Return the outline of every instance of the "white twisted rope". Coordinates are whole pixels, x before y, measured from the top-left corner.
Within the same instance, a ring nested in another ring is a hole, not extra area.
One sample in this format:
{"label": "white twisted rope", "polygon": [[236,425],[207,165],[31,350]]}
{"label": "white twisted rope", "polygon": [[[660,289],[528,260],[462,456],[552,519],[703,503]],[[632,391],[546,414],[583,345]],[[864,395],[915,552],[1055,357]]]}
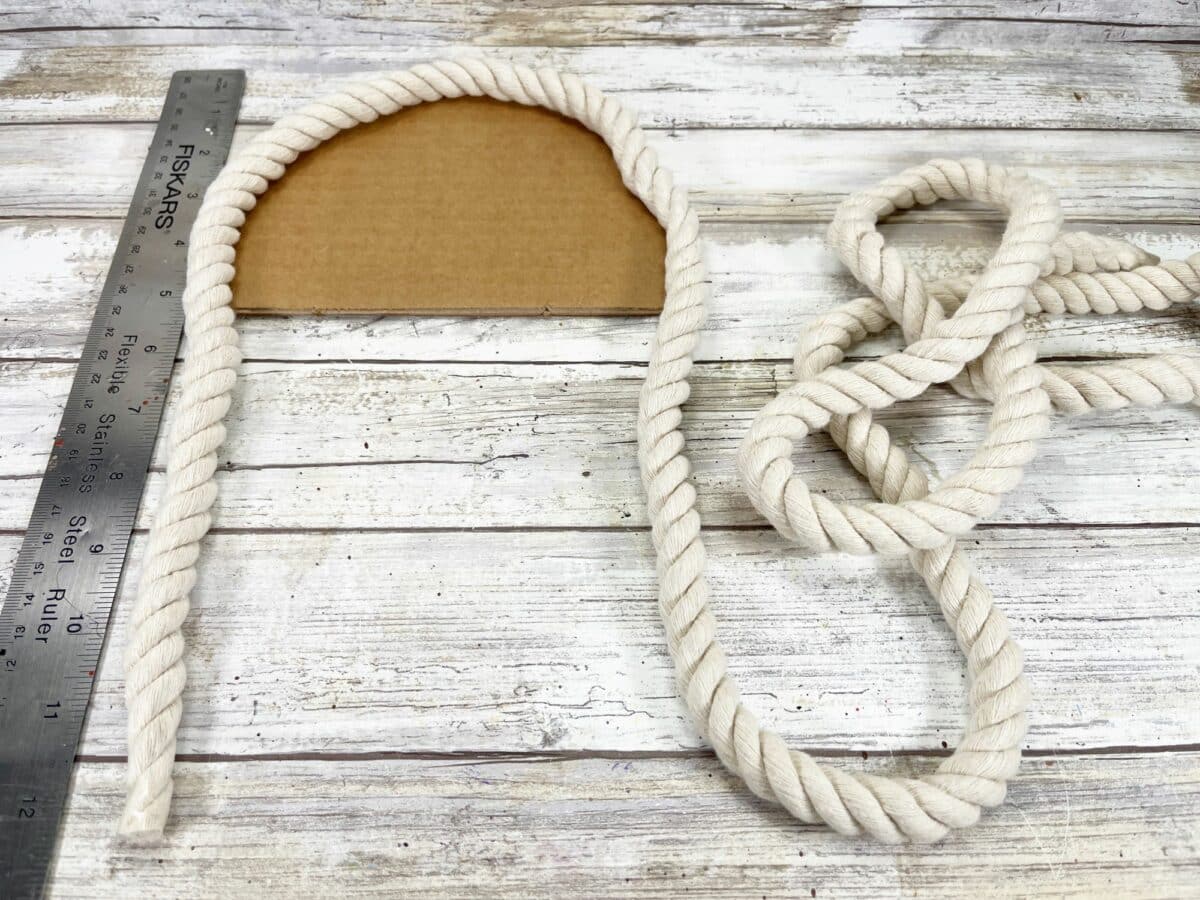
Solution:
{"label": "white twisted rope", "polygon": [[[977,820],[980,807],[998,804],[1017,765],[1028,696],[1018,652],[992,599],[947,535],[961,533],[1014,483],[1044,425],[1050,402],[1066,411],[1197,397],[1196,362],[1176,357],[1065,370],[1037,367],[1019,323],[1026,311],[1114,311],[1184,302],[1199,291],[1200,258],[1153,268],[1144,254],[1117,242],[1058,233],[1057,203],[1041,185],[981,163],[935,163],[911,171],[850,202],[834,224],[835,243],[876,296],[848,304],[807,330],[797,354],[798,384],[770,403],[756,421],[741,458],[756,503],[786,535],[809,537],[815,546],[911,551],[914,564],[937,598],[969,662],[971,715],[963,741],[935,772],[920,779],[893,779],[841,772],[787,747],[742,704],[718,644],[703,571],[705,556],[679,421],[708,291],[695,214],[622,105],[572,76],[477,59],[427,64],[350,86],[285,117],[247,146],[210,187],[192,234],[184,305],[189,346],[168,460],[167,483],[149,541],[126,652],[130,785],[120,831],[128,837],[157,838],[167,819],[184,680],[182,626],[216,492],[213,476],[240,357],[230,304],[235,245],[247,211],[294,159],[343,130],[422,102],[471,95],[546,107],[578,120],[607,141],[628,188],[643,201],[667,231],[666,296],[640,401],[639,453],[659,562],[660,606],[686,702],[723,761],[759,795],[780,803],[802,820],[889,841],[934,839]],[[950,196],[973,197],[1011,210],[1010,228],[996,257],[979,277],[924,285],[874,232],[874,221],[896,208]],[[868,412],[952,378],[958,389],[996,402],[989,438],[963,476],[933,492]],[[787,462],[791,441],[826,426],[884,501],[863,511],[810,499]],[[911,343],[904,353],[845,371],[833,369],[850,345],[898,320]]]}
{"label": "white twisted rope", "polygon": [[[818,551],[899,553],[940,548],[996,509],[1003,494],[1015,486],[1047,428],[1050,405],[1074,415],[1101,408],[1193,401],[1197,388],[1195,359],[1179,356],[1119,361],[1099,366],[1038,366],[1021,324],[1027,311],[1104,312],[1164,307],[1192,299],[1199,288],[1200,253],[1186,261],[1152,265],[1150,255],[1123,242],[1076,234],[1058,235],[1058,204],[1042,183],[980,161],[938,161],[905,171],[843,202],[830,228],[830,239],[847,267],[875,296],[850,303],[813,323],[800,340],[796,360],[801,381],[784,391],[757,414],[739,455],[739,469],[752,502],[784,537]],[[869,505],[838,504],[810,493],[791,462],[794,440],[856,414],[861,428],[870,422],[870,412],[921,394],[930,384],[949,381],[963,395],[991,399],[995,405],[986,437],[967,466],[931,492]],[[974,199],[1009,211],[1009,225],[999,248],[980,275],[927,285],[874,228],[878,219],[895,211],[940,199]],[[846,369],[832,368],[851,344],[893,322],[899,323],[909,344],[902,351]]]}

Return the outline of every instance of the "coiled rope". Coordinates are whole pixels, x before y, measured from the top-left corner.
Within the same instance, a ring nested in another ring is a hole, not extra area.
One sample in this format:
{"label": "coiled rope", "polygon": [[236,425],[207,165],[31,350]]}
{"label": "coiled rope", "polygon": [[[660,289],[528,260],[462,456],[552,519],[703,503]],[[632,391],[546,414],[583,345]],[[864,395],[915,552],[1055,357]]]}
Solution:
{"label": "coiled rope", "polygon": [[[971,673],[970,718],[960,747],[932,773],[916,780],[843,772],[790,749],[742,703],[719,644],[703,572],[705,556],[680,421],[708,291],[695,214],[622,104],[570,75],[475,58],[424,65],[354,84],[285,117],[250,143],[210,186],[192,233],[184,299],[188,345],[168,456],[166,484],[150,536],[125,652],[129,729],[129,789],[120,831],[130,839],[160,837],[168,815],[185,672],[181,631],[217,489],[213,478],[240,359],[231,303],[236,241],[255,200],[298,157],[341,131],[423,102],[470,95],[545,107],[577,120],[607,141],[626,185],[657,218],[667,232],[666,296],[639,402],[639,454],[658,559],[661,611],[686,703],[721,758],[758,795],[781,804],[801,820],[887,841],[932,840],[977,820],[981,807],[998,804],[1018,763],[1028,692],[1002,615],[953,542],[1013,486],[1044,429],[1051,405],[1070,414],[1137,403],[1194,401],[1200,392],[1196,360],[1176,356],[1075,368],[1037,366],[1020,324],[1028,312],[1109,312],[1185,302],[1200,292],[1200,258],[1155,266],[1147,255],[1119,241],[1058,233],[1058,205],[1043,185],[978,161],[936,162],[908,171],[846,202],[830,232],[846,264],[874,294],[820,318],[801,338],[796,360],[797,382],[758,414],[738,460],[754,503],[784,535],[820,549],[909,553],[959,640]],[[926,285],[878,235],[873,223],[896,209],[951,197],[974,198],[1009,211],[1009,226],[998,251],[981,275]],[[966,470],[933,490],[869,414],[947,380],[963,393],[996,403],[988,436]],[[836,505],[810,494],[790,466],[791,443],[826,427],[883,501],[866,507]],[[854,342],[899,322],[909,346],[902,352],[848,369],[834,368]]]}

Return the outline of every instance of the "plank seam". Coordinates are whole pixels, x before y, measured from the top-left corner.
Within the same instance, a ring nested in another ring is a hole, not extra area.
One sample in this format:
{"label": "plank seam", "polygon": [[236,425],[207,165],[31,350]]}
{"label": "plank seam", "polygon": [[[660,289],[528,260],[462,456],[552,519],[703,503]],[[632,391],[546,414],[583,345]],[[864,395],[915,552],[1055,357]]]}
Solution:
{"label": "plank seam", "polygon": [[[716,759],[715,753],[706,749],[692,749],[649,751],[584,750],[548,751],[509,751],[465,750],[441,752],[425,751],[344,751],[340,752],[300,751],[285,753],[227,753],[175,754],[176,763],[213,764],[248,762],[305,762],[436,761],[465,764],[494,762],[549,763],[595,760],[623,760]],[[1144,756],[1200,752],[1200,743],[1165,745],[1107,745],[1091,747],[1024,749],[1021,754],[1026,758],[1051,760],[1061,756],[1092,757],[1135,755]],[[953,751],[939,748],[913,748],[867,751],[844,748],[805,748],[809,755],[831,759],[907,758],[948,758]],[[118,754],[78,754],[76,763],[121,765],[127,762],[127,756]]]}

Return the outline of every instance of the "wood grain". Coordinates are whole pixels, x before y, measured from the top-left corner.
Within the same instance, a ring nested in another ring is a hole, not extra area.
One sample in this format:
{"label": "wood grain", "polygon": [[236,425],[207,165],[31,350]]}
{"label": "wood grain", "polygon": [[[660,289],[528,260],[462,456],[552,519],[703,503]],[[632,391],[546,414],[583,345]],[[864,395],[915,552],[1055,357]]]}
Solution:
{"label": "wood grain", "polygon": [[[789,47],[755,46],[752,53],[736,48],[690,45],[661,46],[648,53],[635,46],[559,48],[506,46],[503,56],[515,62],[566,68],[638,109],[641,123],[660,127],[957,128],[1188,129],[1194,127],[1200,58],[1189,45],[1126,44],[1117,53],[1105,47],[1053,42],[1035,51],[989,43],[965,48],[806,47],[802,57]],[[404,68],[433,57],[479,51],[468,43],[414,40],[398,45],[265,46],[261,45],[76,47],[0,51],[0,122],[155,121],[170,72],[183,68],[242,68],[254,73],[241,111],[244,122],[269,122],[343,78],[362,73]]]}
{"label": "wood grain", "polygon": [[[1053,130],[1039,132],[1034,140],[1028,132],[987,129],[953,130],[885,130],[869,133],[822,129],[672,128],[651,131],[649,140],[680,181],[686,184],[704,222],[827,222],[842,199],[897,170],[936,157],[977,157],[1025,168],[1050,185],[1061,199],[1068,222],[1141,223],[1193,223],[1200,215],[1200,191],[1193,173],[1200,164],[1198,143],[1186,133]],[[124,217],[154,126],[140,123],[80,123],[69,128],[43,124],[6,126],[0,146],[0,216]],[[943,204],[904,213],[904,222],[999,221],[997,212],[973,205]],[[266,128],[245,123],[235,131],[234,152]]]}
{"label": "wood grain", "polygon": [[[656,605],[652,547],[644,531],[360,532],[293,533],[274,529],[248,534],[214,534],[207,539],[186,634],[189,678],[178,752],[221,755],[386,752],[676,752],[705,746],[678,695]],[[937,750],[958,740],[965,708],[964,666],[926,591],[904,561],[809,555],[790,550],[770,533],[716,530],[707,536],[713,594],[733,671],[752,705],[797,744],[839,752]],[[979,530],[967,544],[971,558],[992,586],[1024,650],[1035,699],[1026,746],[1042,751],[1122,746],[1155,749],[1195,742],[1200,685],[1194,675],[1200,664],[1200,528],[1016,528]],[[125,752],[125,717],[120,653],[102,660],[81,753],[111,755]],[[121,647],[144,544],[139,535],[114,621],[110,646]],[[0,538],[5,577],[17,540]]]}
{"label": "wood grain", "polygon": [[[633,435],[638,395],[645,369],[640,365],[527,364],[269,363],[245,363],[227,423],[216,523],[227,528],[623,527],[646,524]],[[1200,478],[1200,417],[1194,407],[1160,407],[1058,421],[1021,486],[989,520],[1007,523],[1200,523],[1200,493],[1190,489]],[[715,525],[749,525],[763,522],[737,484],[734,458],[753,416],[790,378],[787,364],[723,363],[697,366],[685,422],[705,521]],[[0,380],[12,394],[0,424],[1,527],[22,528],[33,500],[74,371],[71,363],[0,363]],[[885,412],[880,419],[938,480],[963,467],[983,433],[990,407],[937,388],[925,396]],[[871,500],[870,491],[824,435],[803,443],[796,457],[813,488],[838,499]],[[145,527],[160,490],[164,451],[160,445],[140,522]],[[1129,447],[1145,442],[1153,446],[1153,462]],[[169,433],[175,405],[169,397],[164,428]]]}
{"label": "wood grain", "polygon": [[[111,831],[124,787],[118,767],[84,763],[78,772],[50,897],[172,896],[185,884],[188,896],[276,898],[343,896],[596,897],[896,897],[1005,898],[1020,896],[1156,898],[1190,895],[1198,840],[1195,811],[1200,802],[1200,755],[1191,752],[1148,757],[1120,754],[1092,757],[1066,753],[1027,762],[1003,807],[988,813],[982,824],[940,845],[897,848],[827,836],[749,798],[731,776],[712,759],[428,760],[185,763],[179,767],[173,821],[164,846],[139,849],[114,845]],[[923,771],[936,761],[919,757],[860,765]]]}
{"label": "wood grain", "polygon": [[15,9],[7,15],[0,30],[0,47],[180,43],[206,45],[229,43],[286,44],[298,42],[347,44],[420,39],[440,39],[500,47],[532,43],[560,47],[636,42],[640,46],[725,43],[737,46],[751,42],[800,46],[853,44],[964,47],[987,41],[1023,45],[1054,42],[1116,43],[1179,43],[1198,35],[1195,2],[1156,2],[1131,4],[1117,0],[1061,0],[1052,5],[1034,2],[976,2],[962,7],[933,0],[906,0],[884,4],[783,4],[774,2],[700,3],[639,2],[635,0],[603,0],[556,9],[552,4],[523,5],[494,0],[424,0],[374,0],[369,6],[338,0],[315,7],[300,0],[239,2],[227,0],[206,3],[203,15],[142,0],[123,0],[74,8]]}

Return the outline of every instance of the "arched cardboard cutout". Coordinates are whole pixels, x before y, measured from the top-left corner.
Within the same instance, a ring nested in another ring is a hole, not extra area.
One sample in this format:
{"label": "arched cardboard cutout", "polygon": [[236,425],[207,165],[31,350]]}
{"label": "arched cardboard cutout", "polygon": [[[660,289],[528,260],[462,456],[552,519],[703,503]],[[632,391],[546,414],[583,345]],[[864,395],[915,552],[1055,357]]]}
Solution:
{"label": "arched cardboard cutout", "polygon": [[288,175],[262,196],[241,237],[233,297],[238,313],[364,313],[550,315],[655,314],[662,310],[665,240],[661,225],[624,184],[602,137],[551,110],[470,97],[418,106],[344,132],[290,166]]}

